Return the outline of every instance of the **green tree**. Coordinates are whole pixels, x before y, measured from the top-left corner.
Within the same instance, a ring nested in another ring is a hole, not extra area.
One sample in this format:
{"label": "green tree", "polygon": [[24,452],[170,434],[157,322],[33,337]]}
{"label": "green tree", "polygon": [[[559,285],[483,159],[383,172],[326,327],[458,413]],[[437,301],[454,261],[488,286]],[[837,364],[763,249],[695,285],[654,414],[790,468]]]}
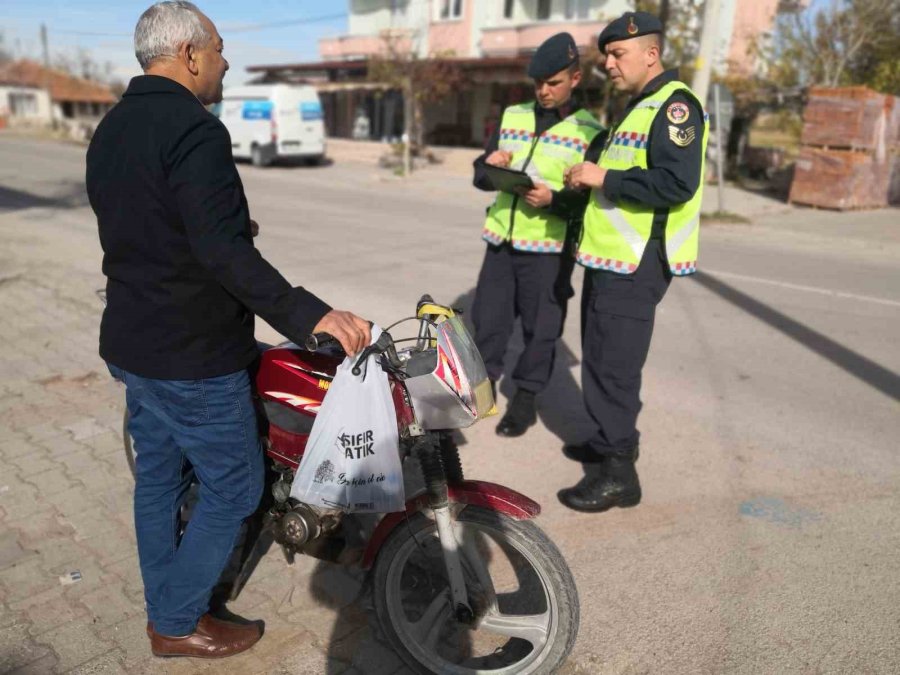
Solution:
{"label": "green tree", "polygon": [[900,70],[896,56],[900,43],[900,0],[833,0],[826,8],[810,7],[804,11],[780,17],[777,22],[770,48],[758,50],[764,60],[769,78],[781,87],[821,85],[830,87],[863,84],[887,93],[900,94]]}
{"label": "green tree", "polygon": [[865,42],[849,66],[850,76],[854,82],[865,84],[878,91],[895,95],[900,95],[900,32],[900,0],[885,3],[878,13],[880,31],[875,40]]}

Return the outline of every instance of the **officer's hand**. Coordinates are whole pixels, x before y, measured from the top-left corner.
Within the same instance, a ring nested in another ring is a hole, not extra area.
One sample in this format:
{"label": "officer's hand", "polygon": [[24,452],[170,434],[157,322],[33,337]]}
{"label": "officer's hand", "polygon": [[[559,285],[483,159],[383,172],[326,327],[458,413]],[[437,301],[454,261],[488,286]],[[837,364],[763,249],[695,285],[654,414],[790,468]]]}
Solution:
{"label": "officer's hand", "polygon": [[537,208],[543,208],[551,204],[552,198],[552,192],[546,184],[541,183],[537,183],[535,187],[530,189],[524,188],[519,188],[519,193],[530,206]]}
{"label": "officer's hand", "polygon": [[256,221],[251,219],[250,222],[251,233],[252,237],[254,237],[258,236],[259,232],[259,225]]}
{"label": "officer's hand", "polygon": [[510,152],[502,150],[496,150],[487,157],[485,161],[488,164],[500,167],[508,167],[512,159],[512,155]]}
{"label": "officer's hand", "polygon": [[605,179],[606,170],[591,162],[582,162],[571,167],[564,173],[564,181],[567,186],[574,189],[601,188]]}
{"label": "officer's hand", "polygon": [[314,326],[313,333],[325,332],[331,335],[337,340],[348,355],[354,355],[370,344],[371,340],[371,331],[369,322],[350,312],[338,310],[331,310]]}

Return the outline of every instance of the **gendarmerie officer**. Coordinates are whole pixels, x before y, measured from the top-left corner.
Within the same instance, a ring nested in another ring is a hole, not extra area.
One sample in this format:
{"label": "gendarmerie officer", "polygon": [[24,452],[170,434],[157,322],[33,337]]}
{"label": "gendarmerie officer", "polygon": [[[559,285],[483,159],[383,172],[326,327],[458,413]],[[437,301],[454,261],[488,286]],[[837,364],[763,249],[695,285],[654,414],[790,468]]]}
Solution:
{"label": "gendarmerie officer", "polygon": [[677,71],[664,71],[660,59],[661,24],[655,16],[641,12],[630,12],[607,25],[597,41],[613,86],[631,97],[620,121],[611,129],[598,164],[582,163],[566,173],[567,186],[592,189],[576,258],[586,269],[582,301],[583,321],[583,354],[582,383],[586,407],[597,426],[595,434],[583,445],[566,447],[567,456],[585,462],[585,476],[576,486],[560,491],[559,498],[568,507],[584,511],[602,511],[615,506],[633,506],[641,500],[641,489],[635,468],[639,437],[636,422],[640,407],[641,372],[648,353],[656,309],[672,278],[696,272],[703,169],[708,128],[702,106],[688,86],[678,80]]}
{"label": "gendarmerie officer", "polygon": [[527,73],[533,79],[537,101],[509,106],[503,113],[501,123],[489,141],[484,154],[474,161],[474,185],[483,190],[496,190],[485,172],[485,164],[523,170],[531,176],[536,187],[513,194],[500,191],[488,211],[482,235],[488,246],[477,284],[472,312],[476,342],[493,383],[503,375],[504,358],[516,318],[521,318],[525,347],[511,375],[517,389],[506,412],[495,430],[500,436],[521,436],[536,420],[535,396],[548,384],[553,365],[556,343],[562,332],[567,303],[573,293],[570,281],[573,264],[572,250],[565,251],[569,221],[579,221],[587,200],[583,193],[563,188],[564,171],[579,162],[597,159],[602,146],[601,125],[571,97],[581,78],[578,50],[572,35],[562,32],[546,40],[534,54]]}

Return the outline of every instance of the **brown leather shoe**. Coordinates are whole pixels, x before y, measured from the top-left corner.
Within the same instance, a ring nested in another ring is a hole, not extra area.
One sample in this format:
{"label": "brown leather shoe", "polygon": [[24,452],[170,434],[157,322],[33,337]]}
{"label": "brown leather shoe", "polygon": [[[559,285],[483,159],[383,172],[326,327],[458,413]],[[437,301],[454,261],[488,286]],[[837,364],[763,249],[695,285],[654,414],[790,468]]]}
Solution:
{"label": "brown leather shoe", "polygon": [[208,614],[204,614],[199,620],[195,630],[192,634],[181,637],[170,637],[156,633],[152,625],[148,624],[147,631],[150,638],[152,654],[161,657],[175,657],[222,658],[247,650],[261,638],[261,633],[258,625],[254,624],[245,625],[223,621]]}

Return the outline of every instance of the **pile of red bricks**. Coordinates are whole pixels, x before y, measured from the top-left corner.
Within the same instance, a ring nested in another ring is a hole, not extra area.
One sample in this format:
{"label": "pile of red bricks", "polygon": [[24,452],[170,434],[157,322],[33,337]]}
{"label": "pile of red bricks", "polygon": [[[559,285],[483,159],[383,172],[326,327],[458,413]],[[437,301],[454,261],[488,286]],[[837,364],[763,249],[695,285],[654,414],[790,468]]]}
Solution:
{"label": "pile of red bricks", "polygon": [[804,116],[801,153],[796,163],[790,198],[790,202],[835,209],[877,208],[890,204],[892,175],[896,184],[900,175],[900,101],[895,97],[878,93],[864,87],[812,88]]}

